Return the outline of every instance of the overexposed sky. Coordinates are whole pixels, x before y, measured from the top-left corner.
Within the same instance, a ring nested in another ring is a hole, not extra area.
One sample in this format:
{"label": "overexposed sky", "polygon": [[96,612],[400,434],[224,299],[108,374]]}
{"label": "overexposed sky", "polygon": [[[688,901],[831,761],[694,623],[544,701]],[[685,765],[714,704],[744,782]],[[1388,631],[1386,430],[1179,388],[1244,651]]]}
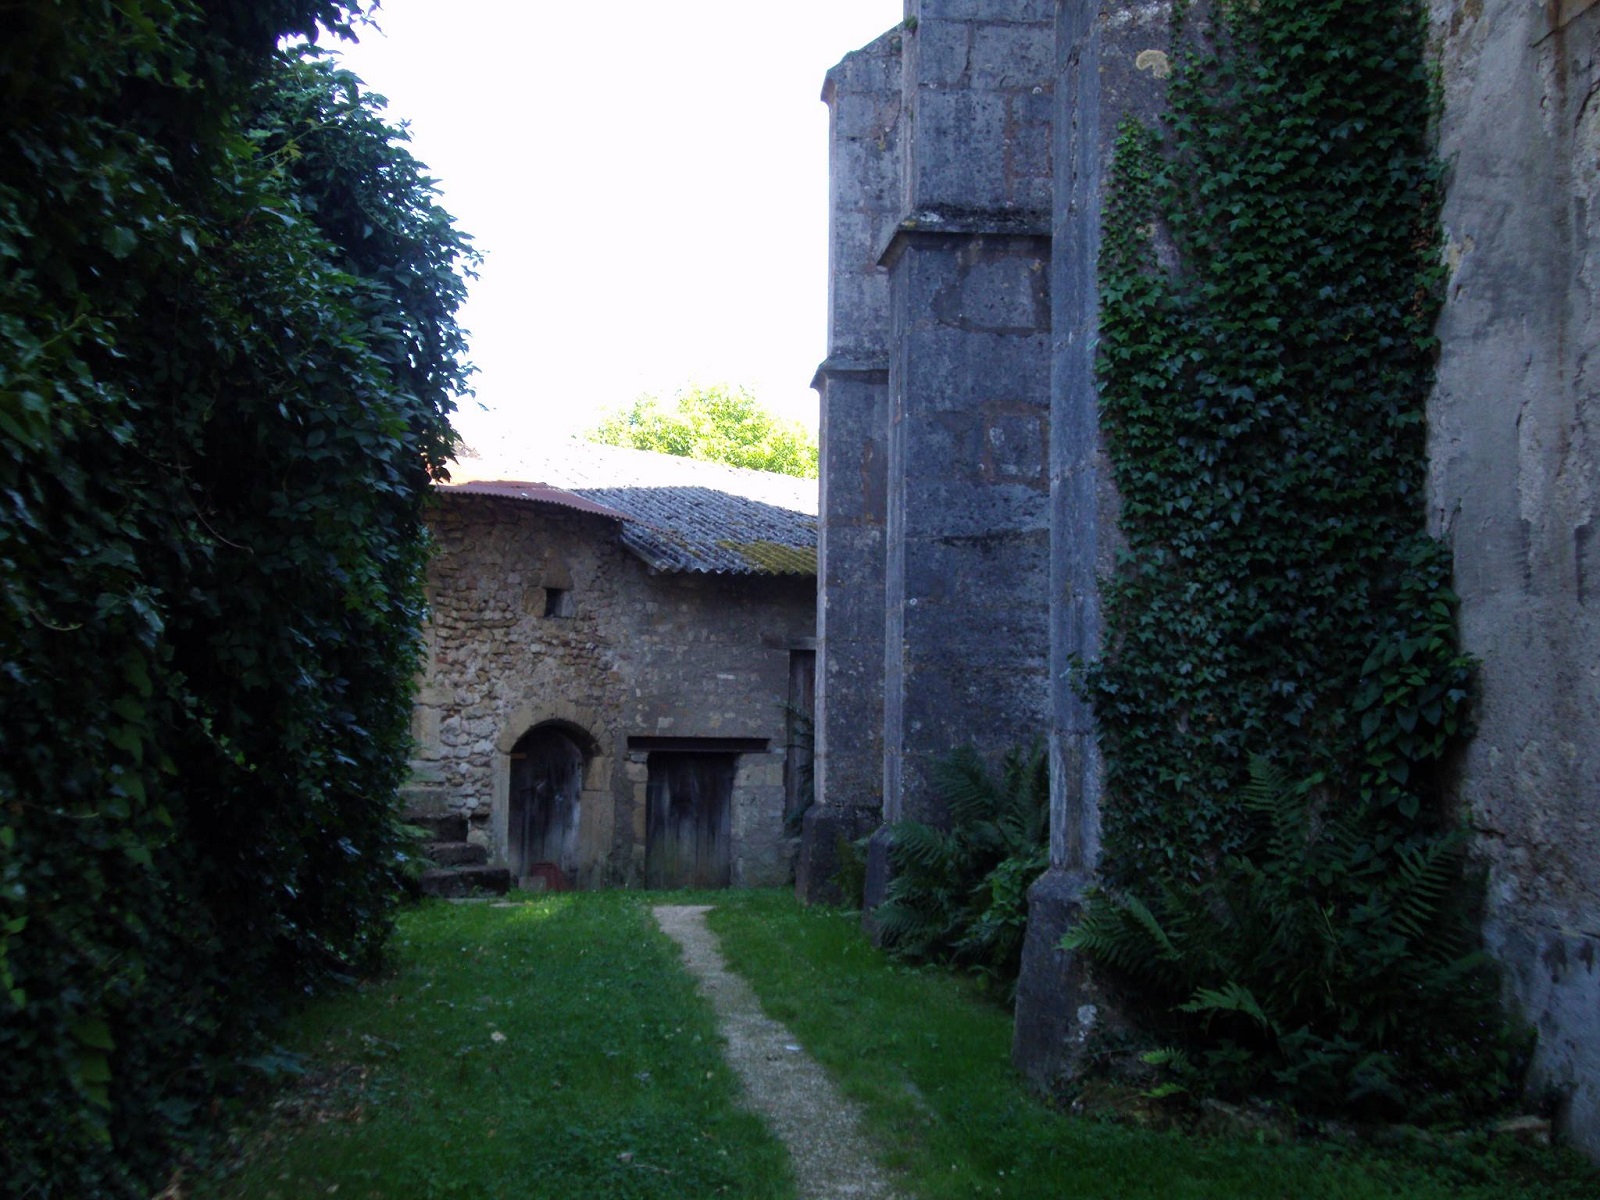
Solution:
{"label": "overexposed sky", "polygon": [[440,182],[444,204],[486,256],[461,321],[471,331],[478,397],[462,401],[456,421],[469,446],[490,459],[529,440],[563,438],[645,391],[665,395],[693,381],[743,383],[776,409],[814,425],[817,406],[808,383],[826,348],[827,111],[819,97],[826,69],[901,20],[902,0],[810,0],[795,6],[760,0],[383,0],[376,29],[341,53],[346,64],[389,101],[388,117],[411,123],[412,149]]}

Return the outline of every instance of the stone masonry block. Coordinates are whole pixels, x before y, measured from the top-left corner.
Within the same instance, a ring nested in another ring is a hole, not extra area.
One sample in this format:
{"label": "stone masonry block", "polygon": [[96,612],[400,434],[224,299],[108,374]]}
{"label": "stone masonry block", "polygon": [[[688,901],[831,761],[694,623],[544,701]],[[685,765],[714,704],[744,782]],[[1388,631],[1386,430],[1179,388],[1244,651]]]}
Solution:
{"label": "stone masonry block", "polygon": [[[1046,26],[981,24],[974,28],[972,41],[970,86],[976,89],[996,90],[1038,87],[1048,89],[1052,86],[1055,62],[1055,42],[1052,29]],[[1046,126],[1051,115],[1047,112],[1041,115]]]}
{"label": "stone masonry block", "polygon": [[1047,528],[1047,497],[1043,490],[1023,484],[993,484],[984,482],[978,470],[965,471],[965,478],[957,478],[953,466],[946,466],[946,479],[919,481],[915,488],[908,489],[908,509],[914,503],[916,511],[908,512],[906,535],[913,544],[924,542],[957,546],[974,540],[1029,536]]}
{"label": "stone masonry block", "polygon": [[873,275],[878,272],[876,259],[878,251],[875,241],[877,233],[877,223],[870,212],[847,209],[834,211],[832,228],[832,270],[837,274],[842,273],[848,276]]}
{"label": "stone masonry block", "polygon": [[849,92],[841,91],[836,94],[832,107],[835,137],[876,139],[892,128],[898,118],[900,99],[898,93]]}
{"label": "stone masonry block", "polygon": [[845,897],[840,893],[835,877],[840,865],[838,846],[841,839],[847,841],[853,840],[853,829],[848,819],[841,815],[814,805],[803,818],[802,846],[796,869],[795,892],[802,903],[847,904],[859,903],[859,898]]}
{"label": "stone masonry block", "polygon": [[931,20],[919,24],[916,33],[916,86],[948,87],[963,83],[968,71],[972,40],[972,27],[963,21]]}
{"label": "stone masonry block", "polygon": [[896,26],[868,45],[846,55],[827,73],[824,93],[825,99],[830,87],[834,94],[847,91],[888,92],[898,88],[903,40],[900,29]]}
{"label": "stone masonry block", "polygon": [[[1053,172],[1052,134],[1049,128],[1029,124],[1020,126],[1009,140],[1008,147],[1010,170],[1018,178],[1033,181],[1029,186],[1048,186]],[[1021,103],[1021,97],[1013,101],[1013,107]]]}
{"label": "stone masonry block", "polygon": [[920,22],[937,20],[990,21],[1009,23],[1048,22],[1054,20],[1056,0],[916,0],[914,9],[907,14],[917,16],[920,28]]}
{"label": "stone masonry block", "polygon": [[1077,1074],[1086,1057],[1090,1036],[1099,1030],[1126,1024],[1107,990],[1080,955],[1059,949],[1060,940],[1081,917],[1092,881],[1087,875],[1052,870],[1037,880],[1028,893],[1029,917],[1017,992],[1012,1050],[1012,1063],[1041,1093],[1052,1094]]}
{"label": "stone masonry block", "polygon": [[1010,409],[993,409],[985,414],[983,454],[984,481],[998,483],[1020,482],[1036,487],[1048,486],[1046,475],[1048,463],[1048,412],[1035,408],[1014,408]]}
{"label": "stone masonry block", "polygon": [[[1030,612],[1044,612],[1049,559],[1049,529],[1042,519],[1035,517],[1033,530],[1003,527],[967,536],[941,532],[932,536],[910,536],[905,549],[904,586],[906,595],[922,604],[944,597],[970,610],[960,621],[961,628],[982,625],[1015,604]],[[916,614],[907,613],[908,637]],[[1025,510],[1018,515],[1024,519],[1032,514]],[[952,628],[951,637],[960,631]]]}
{"label": "stone masonry block", "polygon": [[994,403],[1019,402],[1048,406],[1049,393],[1048,334],[1019,335],[965,332],[937,327],[905,334],[907,411],[923,413],[974,411]]}
{"label": "stone masonry block", "polygon": [[1026,242],[1019,247],[979,240],[963,258],[959,273],[932,297],[933,310],[941,321],[967,332],[1011,333],[1025,334],[1050,328],[1050,294],[1048,284],[1048,258],[1042,253],[1013,253],[1012,249],[1042,250],[1043,246]]}
{"label": "stone masonry block", "polygon": [[838,207],[850,210],[898,212],[900,201],[900,171],[897,134],[875,132],[866,137],[835,142],[831,159],[835,193],[839,198]]}
{"label": "stone masonry block", "polygon": [[962,212],[1007,210],[1019,207],[1006,171],[1005,140],[1008,115],[1006,98],[1001,94],[923,88],[917,92],[911,117],[912,144],[907,185],[909,208],[914,212],[925,210]]}
{"label": "stone masonry block", "polygon": [[831,354],[844,357],[875,358],[883,354],[888,324],[888,289],[886,280],[863,273],[836,277],[831,289],[832,307],[829,324],[829,349]]}

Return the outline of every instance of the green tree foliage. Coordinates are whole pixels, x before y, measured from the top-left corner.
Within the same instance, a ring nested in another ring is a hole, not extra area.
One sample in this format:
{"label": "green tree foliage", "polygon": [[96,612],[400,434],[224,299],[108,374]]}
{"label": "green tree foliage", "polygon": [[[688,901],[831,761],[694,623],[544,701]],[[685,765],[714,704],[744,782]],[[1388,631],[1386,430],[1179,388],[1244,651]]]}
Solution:
{"label": "green tree foliage", "polygon": [[[1125,552],[1107,589],[1107,650],[1085,674],[1106,753],[1105,870],[1127,935],[1145,931],[1165,967],[1163,995],[1206,1017],[1186,1032],[1218,1048],[1271,1045],[1278,1059],[1258,1064],[1302,1104],[1369,1103],[1438,1114],[1445,1093],[1472,1107],[1497,1090],[1470,1078],[1503,1039],[1490,982],[1463,957],[1464,910],[1436,893],[1440,870],[1460,878],[1443,765],[1466,729],[1472,665],[1458,648],[1447,548],[1424,533],[1425,421],[1440,292],[1439,170],[1428,141],[1432,105],[1423,8],[1414,0],[1193,5],[1179,12],[1165,129],[1128,122],[1120,132],[1100,258],[1102,421],[1119,491]],[[1294,818],[1294,837],[1252,805],[1248,762],[1259,754],[1309,807]],[[1187,940],[1181,963],[1168,962],[1170,923],[1215,925]],[[1405,963],[1441,967],[1430,983],[1406,975]]]}
{"label": "green tree foliage", "polygon": [[41,1197],[149,1196],[177,1152],[192,1140],[231,1060],[271,1010],[322,981],[370,963],[386,937],[400,846],[393,801],[404,767],[425,545],[420,509],[455,440],[447,415],[467,380],[455,315],[471,253],[374,100],[312,53],[275,50],[284,35],[349,30],[362,5],[321,0],[44,0],[8,7],[0,55],[0,814],[0,1176],[10,1194]]}
{"label": "green tree foliage", "polygon": [[813,479],[818,475],[819,450],[815,436],[797,422],[783,420],[764,407],[746,388],[717,384],[678,392],[669,405],[654,396],[641,396],[627,409],[607,415],[586,437],[601,444],[634,448]]}

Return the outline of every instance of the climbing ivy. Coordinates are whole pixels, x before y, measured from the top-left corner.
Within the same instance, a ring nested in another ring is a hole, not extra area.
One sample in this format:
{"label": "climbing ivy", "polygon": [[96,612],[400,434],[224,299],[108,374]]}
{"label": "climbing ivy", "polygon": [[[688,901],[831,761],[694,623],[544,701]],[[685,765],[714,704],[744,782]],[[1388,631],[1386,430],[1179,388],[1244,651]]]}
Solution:
{"label": "climbing ivy", "polygon": [[[1159,917],[1216,905],[1215,938],[1260,936],[1271,921],[1247,921],[1231,908],[1293,893],[1324,897],[1329,939],[1263,956],[1258,945],[1165,972],[1167,1003],[1190,1002],[1185,1035],[1266,1056],[1255,1082],[1274,1077],[1304,1103],[1352,1102],[1377,1090],[1397,1105],[1467,1068],[1403,1053],[1408,1022],[1494,1030],[1492,993],[1471,962],[1421,988],[1392,974],[1378,1015],[1349,1003],[1375,980],[1342,978],[1347,992],[1267,1015],[1279,1035],[1264,1039],[1257,1019],[1276,965],[1340,977],[1341,938],[1391,940],[1373,962],[1440,953],[1461,964],[1460,909],[1433,893],[1397,923],[1372,908],[1393,902],[1383,883],[1421,857],[1459,873],[1444,773],[1448,750],[1466,731],[1472,667],[1456,639],[1447,549],[1424,532],[1425,420],[1443,275],[1439,228],[1440,168],[1428,141],[1435,106],[1417,0],[1265,0],[1179,7],[1167,109],[1160,129],[1129,119],[1119,129],[1099,260],[1101,422],[1119,494],[1124,552],[1106,588],[1106,650],[1083,674],[1097,714],[1106,764],[1105,877],[1129,938],[1161,938]],[[1267,835],[1246,783],[1251,763],[1304,784],[1295,824],[1314,848]],[[1228,978],[1222,963],[1258,965],[1252,979]],[[1394,1057],[1383,1069],[1357,1067],[1371,1055]],[[1275,888],[1241,886],[1265,870]],[[1200,993],[1238,1003],[1194,1007]],[[1278,926],[1290,940],[1320,933]],[[1355,818],[1323,820],[1323,805]]]}
{"label": "climbing ivy", "polygon": [[0,1191],[25,1197],[146,1197],[158,1190],[240,1068],[233,1065],[274,1008],[375,961],[387,932],[400,844],[393,799],[404,770],[425,548],[420,509],[453,441],[447,413],[468,379],[455,315],[471,253],[375,101],[310,51],[278,50],[280,39],[349,29],[368,4],[312,0],[42,0],[8,7],[0,59],[0,783]]}

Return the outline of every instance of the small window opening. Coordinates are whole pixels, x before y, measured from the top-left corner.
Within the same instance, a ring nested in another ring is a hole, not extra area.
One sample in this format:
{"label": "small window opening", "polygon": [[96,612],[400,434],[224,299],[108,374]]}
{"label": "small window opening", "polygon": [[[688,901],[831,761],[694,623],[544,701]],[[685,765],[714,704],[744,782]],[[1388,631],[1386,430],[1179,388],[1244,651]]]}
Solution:
{"label": "small window opening", "polygon": [[573,609],[572,598],[570,589],[545,588],[545,606],[544,617],[549,618],[566,618],[573,616]]}

